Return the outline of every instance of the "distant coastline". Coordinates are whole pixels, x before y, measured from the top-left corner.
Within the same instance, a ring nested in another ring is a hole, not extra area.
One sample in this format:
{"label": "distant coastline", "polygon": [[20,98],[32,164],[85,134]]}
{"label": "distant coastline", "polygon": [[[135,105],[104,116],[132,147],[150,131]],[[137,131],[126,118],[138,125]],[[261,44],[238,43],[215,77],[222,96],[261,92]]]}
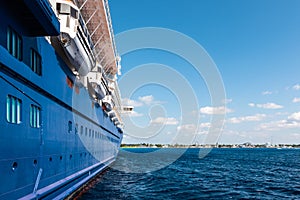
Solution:
{"label": "distant coastline", "polygon": [[139,144],[121,144],[121,148],[272,148],[283,149],[296,148],[300,148],[300,144],[267,144],[269,143],[263,144],[253,144],[249,143],[237,144],[204,144],[206,145],[200,144],[202,145],[196,144],[191,145],[175,144],[150,144],[143,143]]}

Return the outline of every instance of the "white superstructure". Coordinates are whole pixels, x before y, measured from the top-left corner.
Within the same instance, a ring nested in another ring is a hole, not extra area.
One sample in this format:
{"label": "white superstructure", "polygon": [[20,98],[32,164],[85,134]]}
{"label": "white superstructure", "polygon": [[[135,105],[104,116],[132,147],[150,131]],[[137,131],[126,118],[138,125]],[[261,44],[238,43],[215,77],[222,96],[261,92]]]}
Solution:
{"label": "white superstructure", "polygon": [[120,93],[117,82],[117,74],[119,74],[120,68],[120,58],[117,54],[113,33],[107,0],[75,0],[74,2],[69,0],[51,0],[52,5],[56,12],[60,23],[60,33],[59,40],[64,51],[70,62],[70,68],[80,81],[82,86],[86,87],[89,91],[91,97],[105,109],[111,117],[112,111],[114,113],[112,117],[117,117],[114,121],[118,127],[122,127],[121,113],[122,109]]}

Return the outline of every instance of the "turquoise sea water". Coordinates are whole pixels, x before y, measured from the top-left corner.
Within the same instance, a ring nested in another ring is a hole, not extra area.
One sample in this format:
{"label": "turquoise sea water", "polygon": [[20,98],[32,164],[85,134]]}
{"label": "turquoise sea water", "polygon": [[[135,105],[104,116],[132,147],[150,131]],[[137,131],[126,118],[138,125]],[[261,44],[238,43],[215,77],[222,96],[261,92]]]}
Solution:
{"label": "turquoise sea water", "polygon": [[[214,149],[205,157],[199,160],[199,149],[189,149],[178,159],[174,162],[163,167],[174,154],[178,154],[183,151],[179,149],[167,149],[161,152],[158,151],[151,160],[145,156],[145,160],[139,160],[142,158],[128,158],[124,150],[121,151],[117,161],[106,173],[98,178],[94,186],[78,198],[82,200],[89,199],[300,199],[300,149]],[[154,149],[142,148],[144,149],[128,149],[125,151],[130,151],[142,155],[146,155]],[[137,169],[130,169],[134,166],[147,172],[141,173],[131,173]],[[158,165],[158,163],[162,163],[160,170],[152,170],[151,165]]]}

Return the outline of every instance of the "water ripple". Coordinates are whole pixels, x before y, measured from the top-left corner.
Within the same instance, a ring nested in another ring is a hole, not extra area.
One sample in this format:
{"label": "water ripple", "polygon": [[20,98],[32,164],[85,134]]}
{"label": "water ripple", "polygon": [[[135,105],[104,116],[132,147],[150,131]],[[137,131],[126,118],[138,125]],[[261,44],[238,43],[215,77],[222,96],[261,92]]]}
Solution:
{"label": "water ripple", "polygon": [[[128,173],[122,172],[112,169],[109,170],[92,189],[82,195],[79,199],[180,199],[282,199],[300,199],[300,150],[292,149],[283,150],[271,149],[214,149],[206,158],[198,159],[198,149],[189,149],[182,157],[172,164],[160,170],[142,174]],[[121,164],[126,166],[126,159],[122,158],[115,164]],[[147,165],[153,164],[149,159]]]}

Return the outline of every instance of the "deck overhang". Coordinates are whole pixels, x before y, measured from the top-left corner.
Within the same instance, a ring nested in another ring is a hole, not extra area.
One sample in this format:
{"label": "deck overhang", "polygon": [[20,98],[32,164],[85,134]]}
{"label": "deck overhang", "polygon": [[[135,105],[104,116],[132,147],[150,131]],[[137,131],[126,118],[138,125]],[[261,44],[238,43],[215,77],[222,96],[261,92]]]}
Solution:
{"label": "deck overhang", "polygon": [[117,66],[117,54],[115,44],[114,37],[109,9],[108,4],[106,0],[76,0],[77,5],[79,8],[83,18],[85,22],[93,43],[93,48],[97,60],[102,66],[104,70],[107,74],[115,75],[118,71]]}
{"label": "deck overhang", "polygon": [[17,22],[19,22],[18,30],[22,35],[29,36],[54,36],[59,35],[60,31],[60,27],[59,22],[54,12],[51,7],[51,5],[48,0],[10,0],[1,6],[3,10],[8,11],[10,19],[16,19]]}

